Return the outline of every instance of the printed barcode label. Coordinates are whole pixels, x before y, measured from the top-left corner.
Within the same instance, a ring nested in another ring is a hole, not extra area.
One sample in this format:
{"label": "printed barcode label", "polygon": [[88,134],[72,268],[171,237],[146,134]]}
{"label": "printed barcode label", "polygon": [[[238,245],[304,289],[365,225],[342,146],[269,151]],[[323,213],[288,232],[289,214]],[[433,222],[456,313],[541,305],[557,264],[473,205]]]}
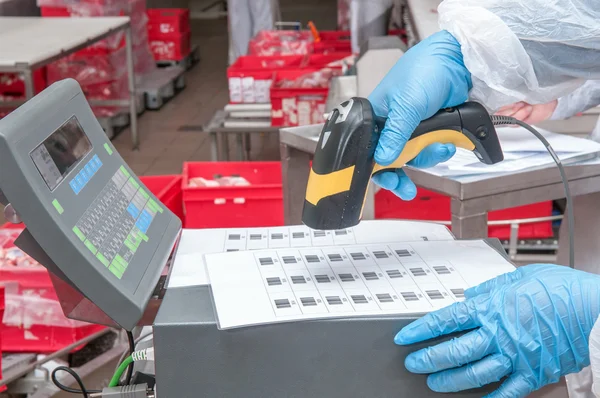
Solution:
{"label": "printed barcode label", "polygon": [[403,277],[401,272],[399,272],[401,271],[396,269],[394,270],[388,270],[386,271],[389,277],[392,278],[401,278]]}
{"label": "printed barcode label", "polygon": [[281,279],[278,277],[268,277],[266,279],[268,286],[273,286],[282,285]]}
{"label": "printed barcode label", "polygon": [[384,251],[374,251],[373,253],[376,258],[379,259],[383,259],[388,258],[388,254]]}
{"label": "printed barcode label", "polygon": [[291,305],[288,299],[276,299],[274,301],[277,309],[290,308],[291,308]]}
{"label": "printed barcode label", "polygon": [[366,280],[378,280],[379,278],[375,272],[363,272],[363,276],[364,276]]}
{"label": "printed barcode label", "polygon": [[465,297],[464,290],[465,289],[459,288],[457,289],[451,289],[452,294],[457,298],[463,298]]}
{"label": "printed barcode label", "polygon": [[271,239],[275,240],[282,239],[283,239],[283,233],[274,233],[276,234],[271,234]]}
{"label": "printed barcode label", "polygon": [[407,257],[411,256],[409,250],[404,249],[400,249],[395,251],[398,256],[401,257]]}
{"label": "printed barcode label", "polygon": [[419,299],[415,293],[413,292],[401,292],[401,294],[405,301],[418,301]]}
{"label": "printed barcode label", "polygon": [[295,284],[305,284],[306,282],[306,281],[305,277],[300,275],[301,276],[291,276],[292,283]]}
{"label": "printed barcode label", "polygon": [[342,256],[339,254],[334,253],[332,254],[328,254],[329,259],[334,262],[338,261],[342,261]]}
{"label": "printed barcode label", "polygon": [[354,280],[354,278],[352,274],[345,273],[343,274],[338,274],[339,279],[343,282],[353,282]]}
{"label": "printed barcode label", "polygon": [[329,283],[330,281],[330,279],[328,275],[315,275],[314,277],[318,284],[319,283]]}
{"label": "printed barcode label", "polygon": [[285,265],[286,264],[296,264],[297,262],[295,257],[293,256],[283,256],[282,259]]}
{"label": "printed barcode label", "polygon": [[426,276],[426,272],[421,268],[411,268],[410,270],[412,274],[416,277],[422,276]]}
{"label": "printed barcode label", "polygon": [[325,231],[315,231],[313,232],[314,236],[315,237],[325,237],[326,235]]}
{"label": "printed barcode label", "polygon": [[343,304],[341,298],[338,296],[326,296],[326,299],[329,305],[341,305]]}
{"label": "printed barcode label", "polygon": [[302,232],[293,232],[292,234],[292,238],[295,239],[300,239],[304,238],[304,233]]}
{"label": "printed barcode label", "polygon": [[386,293],[382,294],[377,294],[376,296],[378,300],[382,303],[389,303],[394,301],[390,294]]}
{"label": "printed barcode label", "polygon": [[317,303],[314,297],[302,297],[300,298],[301,304],[305,307],[312,306],[316,306],[317,304]]}
{"label": "printed barcode label", "polygon": [[269,265],[273,265],[274,263],[272,258],[270,257],[266,257],[264,258],[259,258],[260,265],[264,266]]}
{"label": "printed barcode label", "polygon": [[340,236],[347,235],[347,231],[345,230],[339,230],[335,231],[335,233],[336,236]]}
{"label": "printed barcode label", "polygon": [[353,260],[358,261],[362,260],[366,260],[366,258],[364,254],[359,252],[360,253],[351,253],[351,256]]}
{"label": "printed barcode label", "polygon": [[239,240],[241,239],[241,235],[239,234],[229,234],[228,236],[228,240]]}
{"label": "printed barcode label", "polygon": [[320,262],[319,257],[316,255],[305,255],[306,261],[309,263],[316,263]]}
{"label": "printed barcode label", "polygon": [[449,269],[445,266],[435,266],[433,267],[436,272],[441,275],[444,274],[449,274],[451,273]]}
{"label": "printed barcode label", "polygon": [[262,239],[262,235],[260,234],[250,234],[250,240],[260,240]]}
{"label": "printed barcode label", "polygon": [[227,252],[234,252],[239,251],[239,249],[227,249]]}
{"label": "printed barcode label", "polygon": [[355,304],[367,304],[368,302],[367,298],[363,295],[351,295],[351,298]]}
{"label": "printed barcode label", "polygon": [[427,293],[427,295],[433,300],[443,299],[443,295],[437,290],[429,290],[425,292]]}

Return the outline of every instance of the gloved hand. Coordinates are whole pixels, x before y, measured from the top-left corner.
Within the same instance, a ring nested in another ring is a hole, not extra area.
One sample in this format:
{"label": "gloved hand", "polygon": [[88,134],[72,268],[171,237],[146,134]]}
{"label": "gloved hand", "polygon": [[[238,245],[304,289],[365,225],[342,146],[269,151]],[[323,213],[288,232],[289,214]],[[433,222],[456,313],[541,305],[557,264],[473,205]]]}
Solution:
{"label": "gloved hand", "polygon": [[[382,165],[389,165],[398,157],[409,137],[421,121],[432,116],[442,108],[456,106],[466,101],[471,84],[470,74],[464,65],[460,45],[452,35],[446,31],[440,31],[417,44],[404,54],[375,89],[369,97],[377,116],[388,118],[375,153],[375,161]],[[374,176],[374,181],[382,187],[392,191],[403,199],[410,200],[416,196],[416,187],[401,169],[396,172],[383,172]],[[431,167],[452,157],[457,149],[451,144],[433,144],[423,150],[409,165],[422,168]]]}
{"label": "gloved hand", "polygon": [[526,123],[532,125],[536,124],[549,119],[553,114],[558,104],[558,100],[554,100],[554,101],[544,104],[531,105],[524,102],[519,102],[500,108],[496,113],[497,115],[513,117]]}
{"label": "gloved hand", "polygon": [[407,326],[396,335],[395,342],[400,345],[407,345],[454,332],[475,329],[460,337],[410,354],[404,362],[410,372],[430,374],[427,385],[436,392],[454,392],[483,386],[508,376],[507,380],[488,398],[509,398],[524,397],[545,385],[557,382],[561,376],[579,371],[590,364],[588,343],[590,332],[600,312],[600,276],[556,265],[530,265],[486,282],[465,292],[466,300],[429,314]]}

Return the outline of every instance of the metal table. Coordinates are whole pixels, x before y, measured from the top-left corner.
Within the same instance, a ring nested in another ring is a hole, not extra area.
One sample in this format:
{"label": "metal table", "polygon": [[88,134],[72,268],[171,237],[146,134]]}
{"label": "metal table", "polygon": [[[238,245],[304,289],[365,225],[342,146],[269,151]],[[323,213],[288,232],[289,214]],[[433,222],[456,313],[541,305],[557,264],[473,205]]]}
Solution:
{"label": "metal table", "polygon": [[131,32],[129,17],[58,18],[24,17],[0,17],[0,72],[23,73],[26,93],[26,99],[19,101],[0,101],[0,105],[7,106],[18,106],[34,96],[33,75],[34,70],[89,46],[121,31],[125,31],[128,81],[129,89],[129,99],[123,100],[113,100],[89,101],[93,105],[124,107],[129,107],[131,129],[133,148],[138,149],[139,139],[137,127],[136,95]]}

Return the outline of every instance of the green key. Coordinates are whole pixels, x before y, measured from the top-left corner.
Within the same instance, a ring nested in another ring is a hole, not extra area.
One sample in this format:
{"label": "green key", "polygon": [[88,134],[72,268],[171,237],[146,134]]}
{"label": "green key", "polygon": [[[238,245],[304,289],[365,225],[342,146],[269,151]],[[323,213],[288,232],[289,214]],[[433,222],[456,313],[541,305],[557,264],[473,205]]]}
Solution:
{"label": "green key", "polygon": [[132,243],[128,240],[126,240],[124,244],[125,244],[128,249],[135,253],[137,249],[137,247]]}
{"label": "green key", "polygon": [[88,240],[87,240],[84,242],[87,248],[95,255],[97,252],[97,250],[93,244]]}
{"label": "green key", "polygon": [[120,169],[123,173],[124,174],[128,177],[130,177],[130,174],[124,166],[121,166]]}
{"label": "green key", "polygon": [[124,269],[126,269],[128,265],[128,263],[119,255],[117,255],[114,260],[114,262],[118,263]]}
{"label": "green key", "polygon": [[109,269],[118,279],[122,279],[123,274],[124,272],[114,266],[114,264],[111,264],[109,268]]}
{"label": "green key", "polygon": [[111,266],[115,267],[117,269],[123,273],[124,273],[125,269],[121,264],[114,260],[113,261],[111,264]]}
{"label": "green key", "polygon": [[105,143],[104,146],[105,149],[110,156],[111,154],[112,156],[113,152],[111,148],[108,143]]}
{"label": "green key", "polygon": [[101,263],[107,267],[108,267],[110,263],[105,257],[102,253],[98,253],[96,256],[101,262]]}
{"label": "green key", "polygon": [[134,188],[138,189],[140,187],[137,181],[132,177],[131,177],[129,181],[134,187]]}
{"label": "green key", "polygon": [[149,237],[145,234],[140,232],[141,236],[143,240],[143,241],[147,242],[149,241]]}
{"label": "green key", "polygon": [[64,213],[64,209],[63,208],[60,204],[57,199],[54,199],[52,203],[55,208],[56,209],[58,213],[62,215]]}
{"label": "green key", "polygon": [[139,191],[143,197],[147,200],[149,199],[149,194],[142,189]]}
{"label": "green key", "polygon": [[83,242],[86,240],[85,236],[80,229],[76,226],[72,229],[76,236]]}

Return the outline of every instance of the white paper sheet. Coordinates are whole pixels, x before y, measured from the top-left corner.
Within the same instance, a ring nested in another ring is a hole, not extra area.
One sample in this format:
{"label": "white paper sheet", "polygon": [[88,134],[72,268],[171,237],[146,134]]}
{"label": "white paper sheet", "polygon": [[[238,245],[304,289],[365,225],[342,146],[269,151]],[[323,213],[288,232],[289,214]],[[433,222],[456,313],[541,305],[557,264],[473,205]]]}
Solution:
{"label": "white paper sheet", "polygon": [[[451,176],[493,174],[520,171],[554,164],[554,160],[539,140],[524,128],[499,128],[497,131],[504,154],[505,160],[495,165],[487,165],[480,162],[472,152],[459,148],[455,156],[448,161],[426,171],[432,174],[443,176]],[[585,160],[589,159],[600,152],[600,144],[590,140],[554,133],[539,129],[540,131],[550,143],[561,160],[565,162]]]}
{"label": "white paper sheet", "polygon": [[483,241],[423,241],[368,245],[337,246],[317,248],[282,249],[213,254],[205,256],[220,328],[224,329],[288,321],[353,316],[371,316],[401,314],[422,314],[464,299],[464,289],[515,269],[508,261]]}
{"label": "white paper sheet", "polygon": [[403,221],[397,220],[380,220],[376,221],[363,221],[358,226],[342,231],[329,231],[325,232],[313,231],[305,226],[299,226],[268,228],[183,230],[176,257],[167,284],[169,288],[190,286],[209,285],[209,281],[204,260],[204,254],[232,251],[255,250],[273,248],[304,247],[375,243],[380,242],[438,240],[454,240],[453,236],[445,226],[426,222]]}

